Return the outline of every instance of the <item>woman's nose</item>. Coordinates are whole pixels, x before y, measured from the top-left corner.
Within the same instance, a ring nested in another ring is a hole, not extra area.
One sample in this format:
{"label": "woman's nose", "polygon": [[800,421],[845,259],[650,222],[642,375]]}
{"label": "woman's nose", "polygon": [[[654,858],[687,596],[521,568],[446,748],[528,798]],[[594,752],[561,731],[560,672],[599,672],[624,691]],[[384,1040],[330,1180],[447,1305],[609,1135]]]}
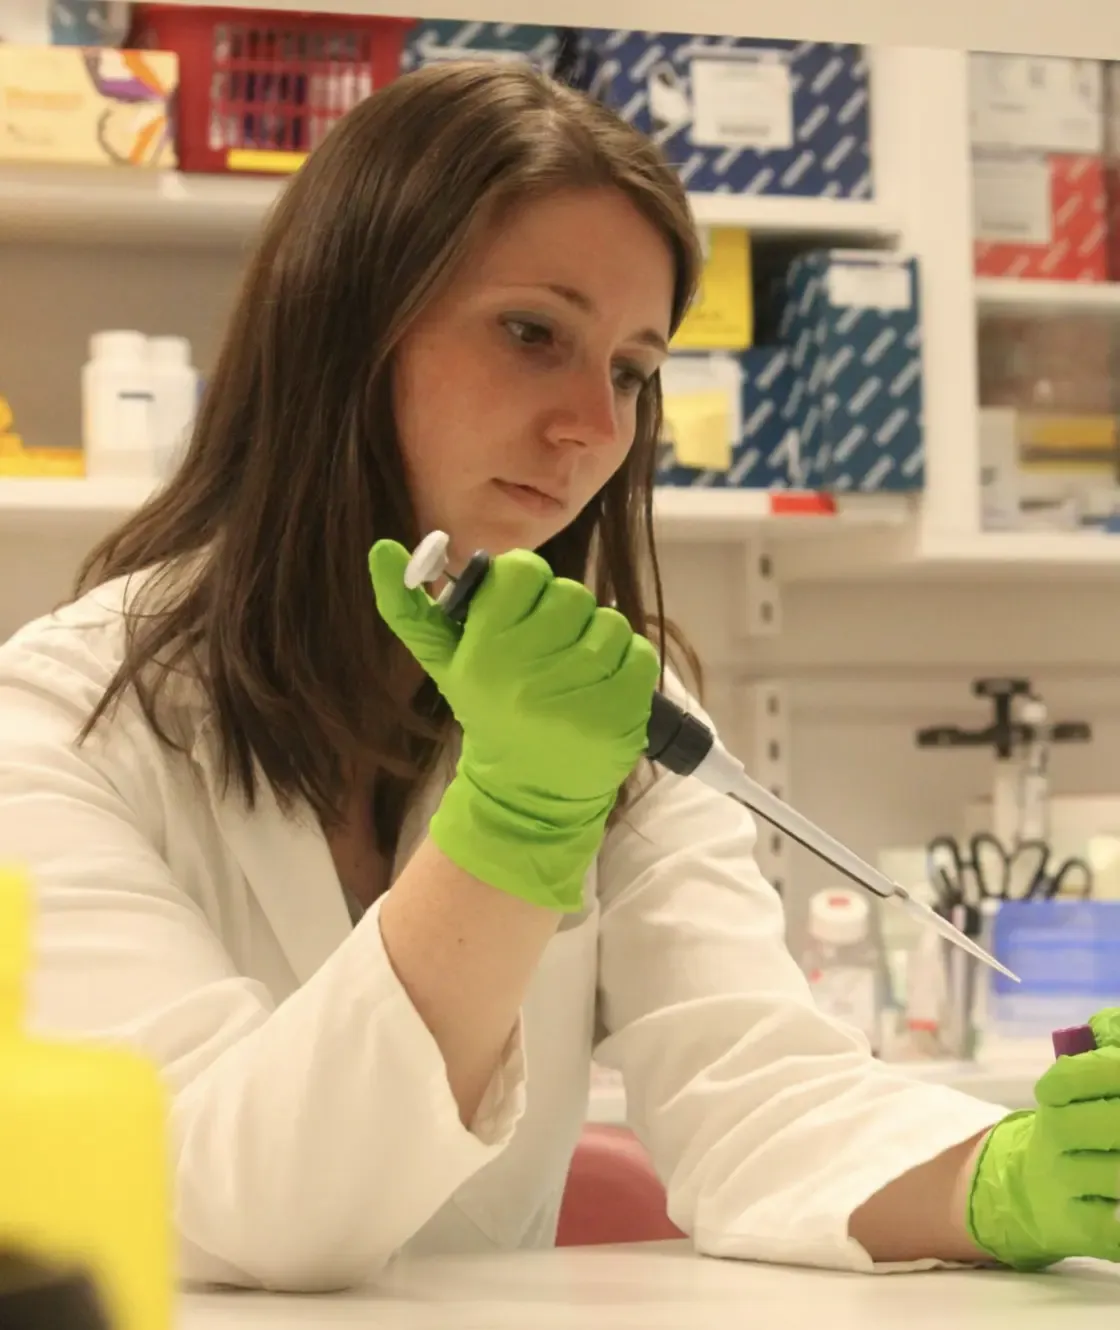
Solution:
{"label": "woman's nose", "polygon": [[563,397],[558,409],[554,428],[551,432],[556,441],[564,441],[584,447],[610,447],[617,441],[619,432],[618,405],[618,394],[609,371],[573,375],[562,391]]}

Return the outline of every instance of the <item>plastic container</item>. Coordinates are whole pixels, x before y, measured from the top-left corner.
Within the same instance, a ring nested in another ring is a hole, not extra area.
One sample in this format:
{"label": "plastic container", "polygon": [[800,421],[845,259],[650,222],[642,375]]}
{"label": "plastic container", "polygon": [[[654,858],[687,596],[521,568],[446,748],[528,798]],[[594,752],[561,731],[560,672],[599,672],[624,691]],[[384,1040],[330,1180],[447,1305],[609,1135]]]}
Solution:
{"label": "plastic container", "polygon": [[174,336],[158,336],[149,339],[147,348],[152,398],[151,425],[151,443],[156,468],[160,477],[170,476],[178,467],[189,441],[196,417],[200,383],[198,371],[191,363],[191,345],[186,338]]}
{"label": "plastic container", "polygon": [[1000,974],[992,974],[988,992],[988,1033],[1002,1041],[1039,1041],[1050,1037],[1052,1030],[1077,1026],[1095,1011],[1120,1005],[1120,901],[1058,899],[1001,902],[993,922],[990,951],[1021,978],[1018,985]]}
{"label": "plastic container", "polygon": [[89,359],[83,368],[81,378],[83,418],[82,437],[87,476],[101,478],[157,479],[158,472],[152,442],[153,397],[148,359],[148,339],[139,331],[113,330],[95,333],[90,340]]}
{"label": "plastic container", "polygon": [[129,44],[136,47],[172,51],[178,55],[180,79],[176,138],[180,168],[184,172],[240,172],[280,174],[294,172],[335,123],[367,95],[398,77],[405,35],[415,21],[407,18],[329,15],[227,7],[138,4]]}
{"label": "plastic container", "polygon": [[[171,1330],[175,1283],[166,1094],[156,1067],[129,1049],[29,1038],[23,1032],[23,1011],[31,938],[31,889],[24,875],[0,870],[0,1135],[0,1234],[13,1259],[67,1268],[89,1278],[113,1330]],[[97,1325],[95,1320],[68,1322],[60,1317],[51,1324],[59,1330]],[[0,1325],[22,1324],[7,1320],[0,1300]]]}
{"label": "plastic container", "polygon": [[810,900],[807,925],[808,941],[802,960],[802,968],[808,979],[815,1001],[821,1010],[862,1031],[875,1051],[879,1051],[885,997],[882,960],[875,940],[870,905],[865,895],[854,890],[839,888],[815,893]]}

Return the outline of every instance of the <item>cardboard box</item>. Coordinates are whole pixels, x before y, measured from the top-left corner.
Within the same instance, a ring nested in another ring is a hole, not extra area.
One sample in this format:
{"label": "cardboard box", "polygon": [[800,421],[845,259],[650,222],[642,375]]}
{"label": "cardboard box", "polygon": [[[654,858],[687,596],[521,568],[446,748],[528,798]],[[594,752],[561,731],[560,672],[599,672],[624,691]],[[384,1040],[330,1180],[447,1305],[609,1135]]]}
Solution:
{"label": "cardboard box", "polygon": [[809,487],[830,492],[912,492],[924,486],[924,405],[919,281],[916,259],[868,251],[809,251],[793,259],[785,278],[780,332],[791,351],[794,380],[791,409],[799,423],[802,462]]}
{"label": "cardboard box", "polygon": [[1113,62],[1106,66],[1105,77],[1105,198],[1107,262],[1109,280],[1120,281],[1120,62]]}
{"label": "cardboard box", "polygon": [[821,44],[622,30],[600,30],[587,33],[597,66],[590,90],[657,142],[691,191],[867,198],[873,194],[869,109],[871,90],[863,48],[845,44]]}
{"label": "cardboard box", "polygon": [[521,59],[550,74],[554,71],[561,49],[561,32],[557,27],[520,24],[447,20],[420,20],[407,34],[401,60],[402,73],[425,65],[459,59],[491,59],[498,60]]}
{"label": "cardboard box", "polygon": [[1120,431],[1116,416],[1019,411],[1008,407],[983,407],[979,418],[982,524],[985,529],[1064,529],[1103,525],[1120,507],[1117,461],[1120,450]]}
{"label": "cardboard box", "polygon": [[1100,60],[979,53],[969,55],[970,140],[974,148],[1036,152],[1046,154],[1099,157],[1104,152],[1104,66]]}
{"label": "cardboard box", "polygon": [[704,265],[697,294],[672,342],[673,351],[710,350],[740,351],[750,347],[753,340],[753,305],[750,237],[743,228],[701,228],[700,234],[704,249]]}
{"label": "cardboard box", "polygon": [[[737,356],[673,356],[663,374],[666,405],[666,438],[658,454],[657,484],[686,487],[772,489],[805,489],[791,352],[788,347],[753,347]],[[703,457],[690,442],[683,448],[671,441],[674,424],[681,419],[678,404],[706,393],[723,393],[727,447],[721,457]],[[713,462],[717,465],[689,465],[688,462]]]}
{"label": "cardboard box", "polygon": [[976,150],[972,156],[975,272],[982,276],[1102,282],[1108,278],[1104,160],[1102,156],[1041,155],[1037,153]]}
{"label": "cardboard box", "polygon": [[0,45],[0,161],[142,168],[166,168],[177,166],[171,122],[171,106],[178,82],[178,57],[170,52],[64,47],[24,47]]}

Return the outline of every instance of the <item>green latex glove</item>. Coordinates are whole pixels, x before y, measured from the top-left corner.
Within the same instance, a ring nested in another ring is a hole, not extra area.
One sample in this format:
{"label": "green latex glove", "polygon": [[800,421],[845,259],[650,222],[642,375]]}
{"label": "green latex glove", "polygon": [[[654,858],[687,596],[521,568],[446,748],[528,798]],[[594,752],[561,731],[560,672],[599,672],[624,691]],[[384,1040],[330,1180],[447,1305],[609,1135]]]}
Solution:
{"label": "green latex glove", "polygon": [[991,1131],[976,1168],[970,1196],[968,1223],[973,1241],[1002,1263],[1022,1269],[1038,1268],[1068,1257],[1087,1256],[1120,1262],[1120,1221],[1115,1217],[1120,1199],[1120,1009],[1108,1009],[1090,1020],[1098,1048],[1080,1055],[1058,1058],[1034,1087],[1038,1109],[1009,1115]]}
{"label": "green latex glove", "polygon": [[456,773],[429,827],[433,840],[453,862],[485,882],[537,904],[568,912],[581,909],[583,879],[598,850],[619,789],[644,752],[651,705],[661,668],[655,650],[616,610],[599,607],[586,586],[555,576],[540,556],[520,549],[496,557],[462,627],[450,622],[423,589],[406,589],[402,579],[410,554],[397,542],[381,540],[370,551],[370,571],[379,613],[439,688],[464,732]]}

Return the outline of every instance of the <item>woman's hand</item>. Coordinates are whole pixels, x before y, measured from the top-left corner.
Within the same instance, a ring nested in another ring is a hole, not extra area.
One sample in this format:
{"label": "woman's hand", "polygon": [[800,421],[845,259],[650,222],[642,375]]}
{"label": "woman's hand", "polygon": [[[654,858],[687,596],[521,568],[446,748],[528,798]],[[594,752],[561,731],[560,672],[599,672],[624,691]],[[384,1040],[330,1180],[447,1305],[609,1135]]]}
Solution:
{"label": "woman's hand", "polygon": [[1022,1268],[1037,1268],[1068,1257],[1087,1256],[1120,1262],[1120,1089],[1120,1008],[1099,1013],[1091,1022],[1098,1048],[1080,1055],[1059,1058],[1039,1080],[1034,1090],[1038,1107],[1032,1111],[1010,1115],[993,1129],[977,1163],[969,1203],[968,1227],[978,1245],[1004,1264]]}
{"label": "woman's hand", "polygon": [[450,622],[423,589],[409,590],[402,581],[409,553],[395,541],[379,541],[370,553],[370,570],[379,613],[439,688],[464,732],[457,772],[431,823],[430,836],[449,859],[481,880],[538,904],[568,912],[581,908],[583,877],[599,849],[606,821],[620,788],[645,749],[652,698],[661,670],[655,649],[616,610],[600,607],[585,585],[553,575],[544,559],[520,549],[496,557],[462,627]]}

